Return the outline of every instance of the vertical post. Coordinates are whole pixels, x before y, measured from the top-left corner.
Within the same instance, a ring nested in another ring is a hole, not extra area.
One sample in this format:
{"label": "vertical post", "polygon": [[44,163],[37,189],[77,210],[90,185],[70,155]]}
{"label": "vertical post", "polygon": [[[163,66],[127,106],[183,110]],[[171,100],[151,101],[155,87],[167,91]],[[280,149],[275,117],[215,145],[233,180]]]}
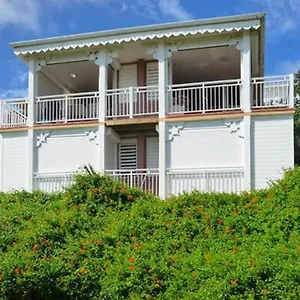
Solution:
{"label": "vertical post", "polygon": [[294,96],[295,98],[294,91],[294,74],[290,74],[290,83],[289,90],[290,88],[289,99],[290,97],[289,102],[289,106],[290,108],[294,108],[294,104],[295,106],[294,101],[295,101]]}
{"label": "vertical post", "polygon": [[68,119],[68,95],[66,95],[65,98],[65,123],[67,123]]}
{"label": "vertical post", "polygon": [[250,114],[252,106],[251,83],[251,42],[250,31],[244,31],[243,33],[241,49],[241,69],[242,89],[241,93],[242,97],[242,101],[244,113],[245,113],[243,122],[244,124],[244,190],[249,191],[251,188],[251,119]]}
{"label": "vertical post", "polygon": [[34,132],[33,128],[35,121],[35,102],[38,95],[38,73],[40,70],[40,66],[38,65],[36,60],[32,59],[29,62],[28,90],[28,180],[27,187],[28,191],[33,191],[34,185],[34,180],[33,176],[34,172]]}
{"label": "vertical post", "polygon": [[129,117],[132,118],[133,118],[134,109],[133,108],[133,87],[129,87],[128,89],[129,93]]}
{"label": "vertical post", "polygon": [[167,101],[167,86],[169,82],[168,78],[169,72],[168,60],[171,56],[171,51],[168,49],[166,49],[164,43],[160,43],[154,54],[154,58],[158,60],[159,80],[159,127],[158,125],[159,131],[159,196],[163,199],[165,199],[167,195],[166,186],[166,125],[165,121]]}
{"label": "vertical post", "polygon": [[0,129],[3,125],[4,112],[3,105],[3,101],[5,100],[0,100]]}
{"label": "vertical post", "polygon": [[98,130],[99,142],[98,165],[98,170],[101,174],[105,172],[105,165],[106,143],[106,127],[105,123],[106,115],[106,106],[107,108],[106,101],[107,87],[108,69],[108,65],[113,61],[113,57],[107,51],[103,50],[90,58],[95,60],[95,64],[99,66],[99,76],[98,80],[99,100],[99,108],[98,115],[99,125]]}

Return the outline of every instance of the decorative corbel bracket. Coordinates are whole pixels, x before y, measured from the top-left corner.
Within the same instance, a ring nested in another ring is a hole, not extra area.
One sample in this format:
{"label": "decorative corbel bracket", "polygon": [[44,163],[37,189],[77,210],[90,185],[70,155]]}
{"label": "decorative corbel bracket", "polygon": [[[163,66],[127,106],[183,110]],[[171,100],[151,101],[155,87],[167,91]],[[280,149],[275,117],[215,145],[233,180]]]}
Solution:
{"label": "decorative corbel bracket", "polygon": [[178,44],[176,43],[169,43],[167,44],[162,44],[149,46],[147,52],[148,55],[152,55],[155,60],[161,61],[165,60],[171,57],[173,52],[177,52],[178,50]]}
{"label": "decorative corbel bracket", "polygon": [[238,38],[237,37],[233,38],[230,38],[229,41],[229,46],[235,46],[237,50],[242,51],[243,51],[243,43],[241,39],[242,38]]}
{"label": "decorative corbel bracket", "polygon": [[47,140],[51,133],[51,132],[46,133],[42,132],[43,133],[37,133],[36,143],[36,147],[38,148],[42,146],[42,144],[48,143],[47,142]]}
{"label": "decorative corbel bracket", "polygon": [[42,67],[46,66],[48,61],[50,61],[51,57],[47,56],[43,57],[40,57],[37,62],[36,69],[37,73],[38,72],[42,69]]}
{"label": "decorative corbel bracket", "polygon": [[229,129],[231,133],[237,133],[240,138],[244,138],[244,123],[241,121],[231,121],[225,120],[227,121],[224,121],[225,126]]}
{"label": "decorative corbel bracket", "polygon": [[167,140],[169,141],[173,141],[175,136],[180,136],[180,132],[184,127],[184,123],[175,125],[170,126],[169,124],[168,129],[168,133]]}
{"label": "decorative corbel bracket", "polygon": [[98,135],[98,131],[96,130],[97,131],[88,130],[90,131],[86,131],[85,133],[89,139],[89,141],[95,141],[96,145],[99,145]]}
{"label": "decorative corbel bracket", "polygon": [[114,51],[102,50],[98,51],[92,52],[89,53],[89,59],[90,61],[94,61],[96,65],[101,66],[106,66],[110,64],[115,60],[118,58],[118,52]]}

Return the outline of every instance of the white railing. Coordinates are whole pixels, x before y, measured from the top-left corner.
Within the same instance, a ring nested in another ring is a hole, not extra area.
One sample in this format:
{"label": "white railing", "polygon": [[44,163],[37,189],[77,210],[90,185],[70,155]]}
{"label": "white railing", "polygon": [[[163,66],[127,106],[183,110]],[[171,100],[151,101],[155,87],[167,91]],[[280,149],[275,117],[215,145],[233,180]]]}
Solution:
{"label": "white railing", "polygon": [[289,75],[285,76],[276,76],[270,77],[252,78],[252,98],[253,108],[259,108],[282,107],[293,107],[294,102],[293,95],[294,84],[293,75]]}
{"label": "white railing", "polygon": [[5,128],[12,127],[27,126],[28,110],[28,100],[26,99],[13,99],[11,100],[0,100],[0,127]]}
{"label": "white railing", "polygon": [[230,168],[226,169],[172,169],[167,170],[167,195],[177,195],[184,192],[191,192],[195,190],[205,192],[216,192],[223,193],[221,192],[232,193],[241,192],[243,189],[243,181],[244,173],[243,168]]}
{"label": "white railing", "polygon": [[96,91],[92,93],[83,93],[60,95],[46,96],[38,97],[36,103],[36,123],[62,122],[78,121],[87,120],[97,120],[99,116],[99,95]]}
{"label": "white railing", "polygon": [[74,181],[75,173],[71,172],[68,172],[64,173],[35,173],[34,176],[34,189],[49,193],[54,192],[63,191],[64,188],[70,186]]}
{"label": "white railing", "polygon": [[235,80],[230,80],[207,82],[198,83],[178,84],[168,86],[168,114],[189,113],[202,113],[216,111],[224,111],[237,110],[241,108],[240,93],[241,82],[240,78]]}
{"label": "white railing", "polygon": [[118,89],[107,90],[107,110],[106,115],[107,119],[122,118],[131,118],[136,117],[153,115],[157,115],[159,110],[159,105],[158,86],[146,86],[142,87],[133,87]]}
{"label": "white railing", "polygon": [[159,191],[159,173],[158,169],[140,169],[136,170],[109,170],[105,171],[108,175],[112,176],[114,179],[119,180],[124,182],[131,187],[138,187],[142,189],[155,195],[158,195]]}

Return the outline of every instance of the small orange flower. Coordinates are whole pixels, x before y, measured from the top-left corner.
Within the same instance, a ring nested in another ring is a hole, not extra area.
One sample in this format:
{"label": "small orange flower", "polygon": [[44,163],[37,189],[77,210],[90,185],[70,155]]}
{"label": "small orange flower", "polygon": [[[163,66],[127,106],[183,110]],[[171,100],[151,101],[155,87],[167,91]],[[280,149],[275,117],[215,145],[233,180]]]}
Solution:
{"label": "small orange flower", "polygon": [[125,187],[124,189],[123,187],[120,191],[121,194],[124,194],[126,191]]}
{"label": "small orange flower", "polygon": [[133,250],[137,250],[139,247],[139,245],[138,244],[134,244],[133,246]]}
{"label": "small orange flower", "polygon": [[218,220],[218,224],[222,225],[223,223],[224,225],[224,221],[223,220],[219,218]]}
{"label": "small orange flower", "polygon": [[129,268],[130,271],[134,271],[135,267],[132,265],[130,265]]}
{"label": "small orange flower", "polygon": [[134,263],[135,259],[134,257],[130,257],[129,261],[132,263]]}
{"label": "small orange flower", "polygon": [[127,199],[128,197],[128,200],[133,200],[135,198],[131,195],[128,195]]}
{"label": "small orange flower", "polygon": [[237,214],[237,210],[233,210],[232,213],[233,215]]}
{"label": "small orange flower", "polygon": [[81,275],[85,273],[86,272],[84,268],[82,268],[79,272]]}
{"label": "small orange flower", "polygon": [[209,262],[211,258],[211,256],[207,254],[205,254],[205,260]]}
{"label": "small orange flower", "polygon": [[38,250],[39,249],[39,245],[37,244],[36,243],[33,247],[34,250]]}
{"label": "small orange flower", "polygon": [[237,283],[237,281],[235,280],[230,280],[230,284],[232,285],[236,285]]}
{"label": "small orange flower", "polygon": [[3,281],[3,276],[0,275],[0,281]]}
{"label": "small orange flower", "polygon": [[20,269],[17,268],[13,271],[15,271],[15,274],[19,274],[20,273]]}

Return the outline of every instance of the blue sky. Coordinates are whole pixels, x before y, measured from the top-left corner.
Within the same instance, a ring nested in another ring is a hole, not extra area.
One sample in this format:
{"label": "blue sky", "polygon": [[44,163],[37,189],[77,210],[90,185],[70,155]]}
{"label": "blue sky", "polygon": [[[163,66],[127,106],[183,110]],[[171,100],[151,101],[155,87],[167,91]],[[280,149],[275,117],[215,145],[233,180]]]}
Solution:
{"label": "blue sky", "polygon": [[14,54],[8,43],[15,41],[78,33],[150,24],[230,15],[259,12],[267,12],[267,17],[265,66],[267,75],[284,74],[294,72],[300,67],[300,9],[299,0],[212,0],[206,1],[196,0],[0,0],[0,52],[1,56],[0,65],[0,98],[12,98],[24,96],[27,92],[27,68]]}

